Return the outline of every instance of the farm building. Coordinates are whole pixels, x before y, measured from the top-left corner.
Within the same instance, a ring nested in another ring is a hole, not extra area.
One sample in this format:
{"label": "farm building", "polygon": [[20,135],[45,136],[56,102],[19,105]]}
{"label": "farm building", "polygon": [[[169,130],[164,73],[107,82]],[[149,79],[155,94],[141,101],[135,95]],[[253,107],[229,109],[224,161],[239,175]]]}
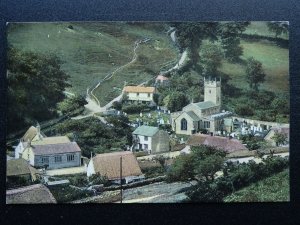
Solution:
{"label": "farm building", "polygon": [[156,93],[156,89],[153,87],[135,86],[125,86],[123,90],[123,92],[127,99],[126,100],[127,102],[132,103],[142,103],[146,104],[155,105],[154,100],[154,94]]}

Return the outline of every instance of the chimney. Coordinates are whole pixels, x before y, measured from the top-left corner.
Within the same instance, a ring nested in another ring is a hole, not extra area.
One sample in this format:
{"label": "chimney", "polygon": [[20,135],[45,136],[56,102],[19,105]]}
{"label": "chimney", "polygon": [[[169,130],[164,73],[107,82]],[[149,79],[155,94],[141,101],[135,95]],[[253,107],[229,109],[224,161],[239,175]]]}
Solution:
{"label": "chimney", "polygon": [[40,140],[42,139],[41,130],[39,123],[37,122],[36,128],[37,130],[37,135]]}

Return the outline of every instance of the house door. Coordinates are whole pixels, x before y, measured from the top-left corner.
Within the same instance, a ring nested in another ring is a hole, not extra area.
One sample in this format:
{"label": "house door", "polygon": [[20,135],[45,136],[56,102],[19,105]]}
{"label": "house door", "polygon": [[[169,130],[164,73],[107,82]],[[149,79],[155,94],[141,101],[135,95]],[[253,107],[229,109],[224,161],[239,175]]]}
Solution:
{"label": "house door", "polygon": [[142,144],[139,144],[139,150],[143,149],[142,148]]}

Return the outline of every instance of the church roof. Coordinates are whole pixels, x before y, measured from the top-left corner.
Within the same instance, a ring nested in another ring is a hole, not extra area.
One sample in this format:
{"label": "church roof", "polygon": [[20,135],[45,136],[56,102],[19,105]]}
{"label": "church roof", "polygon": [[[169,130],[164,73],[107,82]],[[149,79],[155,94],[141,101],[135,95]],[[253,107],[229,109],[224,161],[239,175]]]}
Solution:
{"label": "church roof", "polygon": [[199,121],[200,119],[193,111],[189,111],[187,112],[186,112],[190,118],[194,121]]}
{"label": "church roof", "polygon": [[139,127],[133,132],[133,134],[138,135],[148,136],[150,137],[156,134],[159,130],[157,127],[147,126],[144,125]]}
{"label": "church roof", "polygon": [[191,103],[193,104],[197,106],[197,107],[201,109],[205,109],[209,108],[214,107],[217,105],[210,101],[203,101],[205,102]]}

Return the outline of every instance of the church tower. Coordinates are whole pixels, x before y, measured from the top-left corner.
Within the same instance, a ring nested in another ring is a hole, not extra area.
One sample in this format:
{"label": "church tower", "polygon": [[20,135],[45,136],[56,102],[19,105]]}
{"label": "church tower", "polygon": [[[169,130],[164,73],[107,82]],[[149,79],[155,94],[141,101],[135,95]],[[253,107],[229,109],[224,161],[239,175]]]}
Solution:
{"label": "church tower", "polygon": [[221,77],[219,81],[215,78],[214,79],[210,79],[210,77],[207,81],[204,77],[204,101],[210,101],[216,104],[217,105],[221,106]]}

